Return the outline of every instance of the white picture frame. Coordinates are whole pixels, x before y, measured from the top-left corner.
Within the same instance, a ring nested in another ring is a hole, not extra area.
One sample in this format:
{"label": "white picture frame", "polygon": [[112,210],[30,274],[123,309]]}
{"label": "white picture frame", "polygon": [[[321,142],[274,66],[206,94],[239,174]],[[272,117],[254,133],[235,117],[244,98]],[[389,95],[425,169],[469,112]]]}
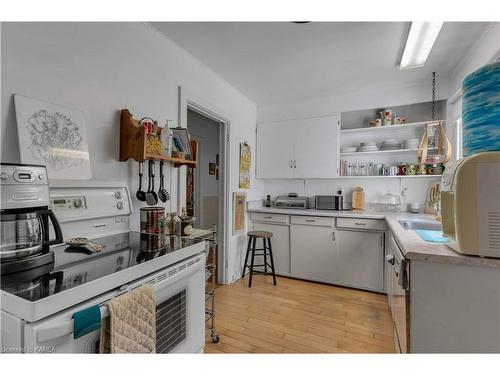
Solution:
{"label": "white picture frame", "polygon": [[14,99],[18,133],[21,163],[42,165],[46,166],[49,179],[91,179],[91,172],[84,112],[80,110],[59,105],[21,95],[15,94]]}

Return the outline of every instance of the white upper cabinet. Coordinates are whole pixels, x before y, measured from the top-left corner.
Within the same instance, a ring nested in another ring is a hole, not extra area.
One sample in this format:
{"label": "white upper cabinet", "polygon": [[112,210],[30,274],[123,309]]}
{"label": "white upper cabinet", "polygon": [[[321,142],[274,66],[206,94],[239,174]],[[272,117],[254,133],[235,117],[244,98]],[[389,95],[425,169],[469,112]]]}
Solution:
{"label": "white upper cabinet", "polygon": [[257,178],[273,178],[277,179],[286,178],[293,178],[293,170],[292,166],[293,154],[293,141],[294,137],[293,132],[288,127],[286,123],[272,123],[274,124],[259,125],[257,129]]}
{"label": "white upper cabinet", "polygon": [[338,176],[339,117],[337,115],[321,117],[286,121],[259,125],[257,129],[257,178],[332,178]]}

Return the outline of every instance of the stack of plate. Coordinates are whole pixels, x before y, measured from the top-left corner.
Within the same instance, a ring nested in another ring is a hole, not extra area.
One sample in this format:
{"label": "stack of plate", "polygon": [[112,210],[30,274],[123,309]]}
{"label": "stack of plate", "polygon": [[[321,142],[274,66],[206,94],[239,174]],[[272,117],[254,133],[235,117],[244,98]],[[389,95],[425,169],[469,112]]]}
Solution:
{"label": "stack of plate", "polygon": [[381,150],[396,150],[401,148],[401,144],[395,139],[388,139],[383,141],[381,146]]}
{"label": "stack of plate", "polygon": [[420,140],[418,138],[414,138],[412,139],[408,139],[404,141],[404,148],[407,149],[417,149],[419,145]]}
{"label": "stack of plate", "polygon": [[347,147],[342,147],[341,149],[341,153],[349,153],[356,152],[357,148],[354,146],[351,146]]}
{"label": "stack of plate", "polygon": [[358,149],[358,152],[368,152],[377,151],[379,150],[377,146],[375,141],[369,141],[361,143]]}

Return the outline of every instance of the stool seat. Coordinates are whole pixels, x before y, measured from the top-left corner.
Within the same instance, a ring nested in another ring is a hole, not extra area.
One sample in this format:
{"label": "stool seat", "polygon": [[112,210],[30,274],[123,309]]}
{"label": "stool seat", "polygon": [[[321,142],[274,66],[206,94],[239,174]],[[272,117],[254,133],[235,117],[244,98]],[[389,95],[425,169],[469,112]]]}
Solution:
{"label": "stool seat", "polygon": [[273,235],[273,233],[266,231],[251,231],[246,234],[250,237],[261,238],[271,238]]}

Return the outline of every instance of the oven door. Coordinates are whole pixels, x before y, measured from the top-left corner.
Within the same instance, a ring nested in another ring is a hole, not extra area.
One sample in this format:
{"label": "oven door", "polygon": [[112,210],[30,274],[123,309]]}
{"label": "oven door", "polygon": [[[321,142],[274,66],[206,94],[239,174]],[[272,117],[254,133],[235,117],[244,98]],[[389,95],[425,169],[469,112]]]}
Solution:
{"label": "oven door", "polygon": [[73,339],[73,323],[72,316],[76,312],[96,304],[100,305],[102,318],[106,317],[109,313],[105,302],[119,295],[147,283],[154,285],[156,293],[157,345],[157,353],[201,353],[204,347],[205,281],[205,254],[200,254],[167,268],[125,285],[112,292],[107,293],[73,308],[64,311],[35,323],[26,324],[24,330],[24,348],[26,352],[87,353],[98,353],[100,331],[96,330],[77,339]]}

